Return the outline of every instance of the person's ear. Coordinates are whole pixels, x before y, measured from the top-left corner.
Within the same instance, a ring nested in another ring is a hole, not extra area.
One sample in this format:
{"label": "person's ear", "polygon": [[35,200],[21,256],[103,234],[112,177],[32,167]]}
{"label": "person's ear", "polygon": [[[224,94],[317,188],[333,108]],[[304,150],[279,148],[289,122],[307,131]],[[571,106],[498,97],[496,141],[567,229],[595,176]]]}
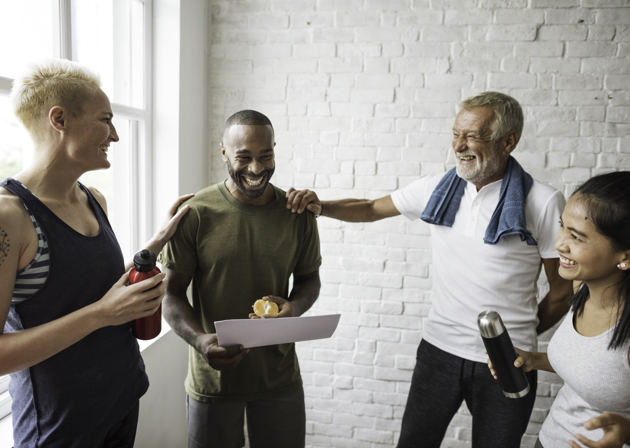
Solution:
{"label": "person's ear", "polygon": [[59,106],[53,106],[49,111],[48,117],[48,121],[51,127],[56,131],[63,135],[65,133],[67,125],[66,117],[67,117],[65,110]]}
{"label": "person's ear", "polygon": [[516,131],[512,130],[504,137],[504,150],[506,154],[510,154],[515,148],[518,142],[518,135]]}
{"label": "person's ear", "polygon": [[228,160],[225,147],[224,146],[222,142],[221,145],[221,151],[222,159],[226,164],[228,161]]}
{"label": "person's ear", "polygon": [[630,251],[626,251],[622,253],[622,257],[618,260],[617,267],[618,269],[623,270],[630,270]]}

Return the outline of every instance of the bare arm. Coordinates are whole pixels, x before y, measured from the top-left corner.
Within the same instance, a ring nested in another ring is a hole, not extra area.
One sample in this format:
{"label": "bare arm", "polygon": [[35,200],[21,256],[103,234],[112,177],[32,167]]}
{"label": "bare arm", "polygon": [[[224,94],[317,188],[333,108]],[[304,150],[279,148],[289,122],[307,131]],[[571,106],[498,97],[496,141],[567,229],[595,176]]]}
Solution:
{"label": "bare arm", "polygon": [[[166,218],[154,236],[150,240],[145,243],[141,249],[148,249],[157,255],[173,235],[181,219],[188,211],[190,207],[187,205],[183,206],[178,212],[177,208],[188,199],[194,196],[194,194],[190,194],[179,197],[171,206]],[[94,187],[89,187],[90,191],[99,203],[107,216],[108,213],[107,203],[103,194]],[[132,258],[126,262],[125,269],[128,270],[134,267]]]}
{"label": "bare arm", "polygon": [[[156,254],[160,252],[176,231],[177,227],[183,216],[187,213],[190,208],[189,205],[185,205],[178,210],[177,209],[180,205],[188,199],[194,196],[194,194],[189,194],[180,197],[172,204],[165,219],[159,229],[155,234],[141,249],[147,249]],[[129,260],[126,264],[126,268],[129,269],[133,266],[133,260]]]}
{"label": "bare arm", "polygon": [[347,199],[332,201],[320,201],[315,193],[310,190],[303,190],[297,191],[291,188],[287,192],[287,208],[298,214],[308,210],[318,216],[324,216],[348,222],[371,222],[390,217],[396,216],[400,214],[389,195],[375,200],[357,199]]}
{"label": "bare arm", "polygon": [[[165,284],[160,284],[165,276],[161,274],[127,288],[128,274],[124,274],[101,300],[65,316],[42,325],[25,330],[0,335],[0,375],[12,373],[35,365],[51,357],[77,342],[96,330],[103,327],[123,324],[137,318],[146,317],[154,314],[161,302],[165,288]],[[8,308],[5,304],[10,303],[10,295],[3,294],[2,328],[6,320]]]}
{"label": "bare arm", "polygon": [[539,323],[537,329],[537,334],[541,334],[555,325],[569,310],[569,301],[573,294],[573,285],[571,281],[563,279],[558,273],[559,263],[559,259],[554,258],[552,259],[543,259],[543,263],[549,283],[549,291],[540,303],[538,310]]}
{"label": "bare arm", "polygon": [[[554,373],[555,372],[549,361],[547,353],[541,352],[527,352],[517,348],[515,348],[518,355],[517,359],[514,362],[514,366],[518,368],[522,368],[525,373],[533,370],[542,370]],[[493,378],[498,379],[492,363],[489,358],[487,363]]]}
{"label": "bare arm", "polygon": [[315,272],[300,276],[294,276],[293,287],[288,299],[291,303],[292,313],[295,316],[300,316],[310,309],[319,296],[321,285],[319,274],[319,270],[313,271]]}
{"label": "bare arm", "polygon": [[249,351],[241,346],[222,347],[218,346],[218,340],[216,334],[207,334],[204,330],[188,300],[186,292],[189,285],[192,281],[192,277],[177,273],[167,268],[163,268],[169,281],[165,296],[163,308],[163,315],[173,330],[204,357],[210,366],[217,370],[221,370],[235,367]]}
{"label": "bare arm", "polygon": [[35,253],[32,246],[37,244],[37,235],[28,215],[18,198],[0,195],[0,230],[6,242],[0,254],[0,375],[12,373],[35,365],[65,349],[99,328],[126,323],[134,319],[151,315],[156,311],[161,302],[165,287],[161,282],[165,276],[159,275],[129,287],[125,286],[129,274],[124,274],[99,301],[60,318],[39,326],[11,333],[4,333],[4,328],[10,308],[17,273],[31,261]]}

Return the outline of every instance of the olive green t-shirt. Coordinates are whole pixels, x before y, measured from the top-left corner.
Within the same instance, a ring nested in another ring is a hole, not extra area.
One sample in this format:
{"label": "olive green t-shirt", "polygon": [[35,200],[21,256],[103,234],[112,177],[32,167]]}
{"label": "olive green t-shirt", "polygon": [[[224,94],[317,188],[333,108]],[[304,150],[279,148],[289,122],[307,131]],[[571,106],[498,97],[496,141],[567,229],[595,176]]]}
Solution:
{"label": "olive green t-shirt", "polygon": [[[162,252],[159,260],[164,266],[180,274],[192,276],[192,305],[195,314],[207,333],[216,333],[214,322],[229,319],[247,319],[255,301],[268,294],[285,298],[289,296],[289,279],[292,274],[303,275],[316,271],[321,264],[320,245],[316,221],[312,213],[294,214],[286,208],[286,193],[271,185],[275,191],[275,201],[263,206],[246,205],[235,199],[222,181],[199,192],[187,202],[191,207],[181,221],[175,234]],[[187,394],[199,401],[253,400],[291,392],[302,385],[294,343],[252,348],[236,368],[220,371],[213,369],[193,347],[189,348],[189,369],[185,384]]]}

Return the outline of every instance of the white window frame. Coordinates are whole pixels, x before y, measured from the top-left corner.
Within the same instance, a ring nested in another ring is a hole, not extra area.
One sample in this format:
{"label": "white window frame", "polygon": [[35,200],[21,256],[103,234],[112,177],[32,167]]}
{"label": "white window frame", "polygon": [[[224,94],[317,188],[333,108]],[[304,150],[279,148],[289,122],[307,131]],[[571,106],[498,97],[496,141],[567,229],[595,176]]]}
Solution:
{"label": "white window frame", "polygon": [[[149,240],[152,221],[152,161],[152,40],[153,0],[133,0],[143,4],[144,37],[143,94],[144,107],[138,108],[112,103],[112,111],[116,117],[128,119],[131,124],[130,134],[131,168],[130,190],[131,226],[130,244],[134,248],[140,247],[140,242]],[[71,0],[51,0],[53,4],[53,37],[55,57],[72,60]],[[0,376],[0,420],[11,414],[11,399],[8,392],[9,376]],[[0,76],[0,96],[9,96],[13,80]]]}

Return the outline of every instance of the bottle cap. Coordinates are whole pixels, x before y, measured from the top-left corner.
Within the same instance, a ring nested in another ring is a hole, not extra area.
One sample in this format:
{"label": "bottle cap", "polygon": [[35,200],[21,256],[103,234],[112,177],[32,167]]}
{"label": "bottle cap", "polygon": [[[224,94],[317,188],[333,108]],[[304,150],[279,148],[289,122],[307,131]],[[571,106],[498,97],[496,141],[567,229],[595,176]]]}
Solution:
{"label": "bottle cap", "polygon": [[143,249],[135,254],[133,258],[134,266],[137,272],[148,272],[154,269],[156,265],[156,261],[157,257],[153,252],[146,249]]}
{"label": "bottle cap", "polygon": [[505,331],[505,327],[499,314],[495,311],[488,310],[480,313],[477,320],[479,329],[482,337],[488,338],[492,338],[496,337],[500,335]]}

